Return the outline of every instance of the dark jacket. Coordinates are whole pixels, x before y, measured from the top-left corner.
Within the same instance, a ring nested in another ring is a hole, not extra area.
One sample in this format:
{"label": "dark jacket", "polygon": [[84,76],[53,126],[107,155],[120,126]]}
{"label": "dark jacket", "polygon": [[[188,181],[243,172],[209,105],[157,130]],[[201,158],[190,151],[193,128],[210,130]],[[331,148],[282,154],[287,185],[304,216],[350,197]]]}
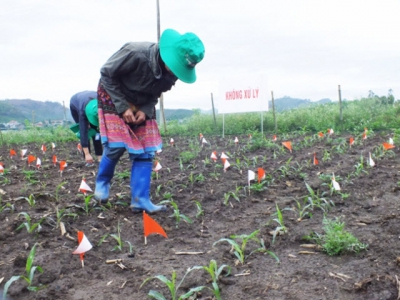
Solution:
{"label": "dark jacket", "polygon": [[[71,114],[75,122],[79,123],[80,137],[80,142],[82,147],[88,147],[89,145],[88,130],[89,132],[89,124],[90,124],[86,115],[85,110],[87,103],[93,99],[97,99],[97,92],[93,91],[83,91],[73,95],[70,101],[70,108]],[[92,128],[95,128],[95,125],[91,125]]]}
{"label": "dark jacket", "polygon": [[114,104],[118,113],[121,114],[129,108],[128,102],[132,103],[145,113],[148,118],[153,118],[154,108],[162,92],[170,90],[177,80],[175,76],[166,71],[159,55],[159,49],[158,44],[147,42],[132,42],[124,45],[121,49],[111,56],[101,69],[101,82]]}

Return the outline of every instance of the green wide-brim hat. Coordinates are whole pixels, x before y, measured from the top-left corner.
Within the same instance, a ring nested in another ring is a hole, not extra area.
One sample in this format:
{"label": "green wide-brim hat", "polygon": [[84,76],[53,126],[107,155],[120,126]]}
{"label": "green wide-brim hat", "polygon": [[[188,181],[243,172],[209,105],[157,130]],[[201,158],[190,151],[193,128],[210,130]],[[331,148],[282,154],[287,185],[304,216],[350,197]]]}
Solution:
{"label": "green wide-brim hat", "polygon": [[202,41],[195,34],[190,32],[183,34],[181,34],[172,29],[167,29],[161,34],[159,45],[161,58],[165,64],[177,78],[186,83],[192,83],[196,81],[196,76],[195,67],[204,57],[205,50]]}
{"label": "green wide-brim hat", "polygon": [[99,126],[98,111],[98,101],[97,99],[93,99],[86,105],[85,109],[85,113],[87,117],[89,122],[93,125],[97,127]]}

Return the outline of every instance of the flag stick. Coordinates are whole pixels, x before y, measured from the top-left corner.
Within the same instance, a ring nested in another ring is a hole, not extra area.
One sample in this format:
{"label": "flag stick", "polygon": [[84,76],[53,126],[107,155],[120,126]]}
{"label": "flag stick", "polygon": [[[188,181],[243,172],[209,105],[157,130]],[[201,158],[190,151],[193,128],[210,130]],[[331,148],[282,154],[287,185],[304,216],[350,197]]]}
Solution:
{"label": "flag stick", "polygon": [[147,237],[145,235],[144,239],[145,243],[143,244],[147,245]]}

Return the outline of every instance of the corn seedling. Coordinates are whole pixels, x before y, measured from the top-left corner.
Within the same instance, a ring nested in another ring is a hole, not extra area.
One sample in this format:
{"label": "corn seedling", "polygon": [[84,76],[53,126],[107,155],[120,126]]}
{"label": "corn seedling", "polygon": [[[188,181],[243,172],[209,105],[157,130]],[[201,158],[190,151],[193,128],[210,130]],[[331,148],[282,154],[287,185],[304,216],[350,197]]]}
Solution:
{"label": "corn seedling", "polygon": [[[276,255],[272,252],[266,249],[264,243],[262,239],[261,240],[256,237],[260,231],[257,230],[248,235],[242,234],[244,235],[231,235],[230,238],[223,238],[213,243],[213,248],[217,243],[224,242],[228,242],[232,246],[234,254],[240,263],[244,264],[245,260],[252,254],[256,252],[265,252],[271,255],[276,259]],[[255,249],[255,250],[251,251],[249,255],[245,256],[246,247],[249,241],[254,240],[255,242],[261,246],[261,247]],[[241,241],[241,245],[237,242],[235,240]]]}
{"label": "corn seedling", "polygon": [[322,159],[323,162],[330,161],[332,159],[331,154],[328,150],[324,149],[324,151]]}
{"label": "corn seedling", "polygon": [[364,168],[365,161],[364,163],[364,158],[361,154],[359,161],[354,165],[355,169],[356,170],[352,173],[354,177],[358,177],[363,173],[368,174],[368,170],[367,172]]}
{"label": "corn seedling", "polygon": [[218,285],[219,279],[222,275],[222,272],[226,269],[224,277],[225,276],[229,276],[231,272],[231,267],[228,265],[223,265],[218,268],[217,264],[215,260],[211,260],[209,266],[198,266],[193,268],[197,268],[204,269],[211,277],[212,282],[212,286],[213,288],[211,290],[217,300],[221,300],[222,299],[220,295],[220,289]]}
{"label": "corn seedling", "polygon": [[61,190],[66,183],[67,185],[67,182],[63,182],[57,185],[55,194],[56,202],[59,202],[61,199],[60,192],[59,194],[60,190],[60,188]]}
{"label": "corn seedling", "polygon": [[31,208],[33,208],[35,206],[36,202],[33,194],[31,194],[27,197],[24,197],[24,198],[28,203]]}
{"label": "corn seedling", "polygon": [[175,217],[176,227],[177,229],[182,218],[186,223],[192,224],[193,222],[190,218],[185,215],[180,213],[177,203],[175,202],[171,199],[172,200],[164,200],[159,203],[162,204],[170,204],[173,208],[173,214],[169,217]]}
{"label": "corn seedling", "polygon": [[278,225],[272,233],[273,237],[272,242],[273,245],[275,242],[275,240],[277,235],[281,235],[287,232],[287,229],[285,225],[284,226],[284,221],[282,213],[277,204],[276,202],[276,207],[277,213],[276,211],[277,218],[273,219],[274,221],[278,223]]}
{"label": "corn seedling", "polygon": [[161,184],[157,186],[155,190],[156,197],[160,197],[161,193],[160,193],[162,186],[162,184]]}
{"label": "corn seedling", "polygon": [[34,170],[23,170],[22,173],[24,174],[25,178],[25,179],[29,181],[29,185],[32,185],[39,182],[39,181],[34,178],[34,176],[36,173],[36,171]]}
{"label": "corn seedling", "polygon": [[18,218],[20,215],[24,216],[25,220],[16,230],[19,230],[24,227],[26,228],[28,233],[31,233],[35,231],[36,228],[37,232],[40,232],[41,228],[41,223],[43,222],[44,218],[40,219],[38,222],[34,223],[32,223],[32,220],[28,213],[24,212],[22,212],[18,214]]}
{"label": "corn seedling", "polygon": [[57,224],[56,228],[58,228],[60,224],[61,223],[63,218],[68,217],[73,217],[74,219],[79,215],[75,213],[72,213],[68,210],[65,208],[64,208],[60,210],[56,206],[56,212]]}
{"label": "corn seedling", "polygon": [[196,218],[197,218],[201,216],[204,216],[204,211],[200,202],[195,200],[194,201],[197,209]]}
{"label": "corn seedling", "polygon": [[[186,276],[192,271],[199,268],[197,267],[193,268],[188,268],[185,274],[177,285],[176,279],[177,275],[176,276],[176,271],[172,271],[171,280],[167,279],[164,275],[159,275],[145,279],[139,288],[139,289],[149,281],[154,279],[158,279],[168,287],[172,300],[182,300],[187,299],[196,293],[201,291],[205,286],[200,286],[192,288],[186,293],[180,296],[177,295],[178,290],[183,282]],[[163,294],[159,292],[151,289],[147,295],[158,300],[165,300],[167,299]]]}
{"label": "corn seedling", "polygon": [[334,202],[331,200],[328,201],[324,196],[325,193],[320,194],[319,190],[318,189],[316,193],[306,182],[305,184],[309,194],[305,197],[305,202],[310,204],[311,209],[313,210],[315,206],[316,207],[319,208],[325,212],[329,210],[330,206],[334,206]]}
{"label": "corn seedling", "polygon": [[129,246],[129,252],[128,257],[134,257],[134,253],[135,254],[133,250],[133,247],[130,241],[125,241]]}
{"label": "corn seedling", "polygon": [[367,249],[368,245],[362,243],[353,235],[345,230],[344,229],[345,223],[340,221],[340,218],[329,220],[331,219],[324,218],[323,222],[323,226],[324,234],[319,234],[315,232],[304,238],[315,242],[322,247],[323,251],[332,256],[335,255],[339,255],[345,252],[353,252],[358,253],[359,251]]}
{"label": "corn seedling", "polygon": [[88,195],[84,197],[84,205],[85,206],[81,207],[85,212],[87,216],[88,216],[91,210],[90,204],[91,200],[91,198],[95,195]]}
{"label": "corn seedling", "polygon": [[310,218],[312,217],[312,213],[309,210],[311,206],[311,204],[309,204],[302,206],[300,202],[296,200],[295,201],[297,205],[298,217],[297,221],[301,221],[303,219],[308,216]]}
{"label": "corn seedling", "polygon": [[257,182],[250,184],[249,188],[251,191],[258,192],[258,193],[263,191],[267,189],[267,186],[265,186],[269,183],[266,181],[262,181],[259,183]]}
{"label": "corn seedling", "polygon": [[26,262],[25,273],[22,275],[13,276],[5,283],[4,288],[3,295],[3,299],[6,299],[8,289],[12,283],[22,278],[23,279],[28,283],[28,285],[27,289],[30,291],[38,291],[40,287],[33,286],[34,275],[36,270],[37,270],[41,273],[43,273],[43,269],[39,266],[33,266],[33,262],[35,257],[37,243],[36,245],[35,243],[30,252]]}
{"label": "corn seedling", "polygon": [[11,210],[13,213],[15,209],[14,205],[10,204],[11,203],[7,203],[4,205],[0,205],[0,213],[6,210],[7,209]]}
{"label": "corn seedling", "polygon": [[112,251],[117,250],[122,251],[123,245],[124,244],[121,238],[120,229],[120,224],[118,221],[117,230],[117,234],[111,234],[110,236],[116,240],[117,244],[112,250]]}

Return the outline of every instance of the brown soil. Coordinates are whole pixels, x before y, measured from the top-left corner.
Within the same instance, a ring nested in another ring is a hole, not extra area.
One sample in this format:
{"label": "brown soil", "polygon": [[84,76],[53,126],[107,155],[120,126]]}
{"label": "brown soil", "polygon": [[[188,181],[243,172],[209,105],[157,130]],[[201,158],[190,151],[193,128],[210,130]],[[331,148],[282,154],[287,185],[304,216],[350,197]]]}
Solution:
{"label": "brown soil", "polygon": [[[193,221],[191,225],[183,219],[177,224],[171,207],[168,213],[161,213],[151,216],[167,231],[168,239],[158,235],[150,235],[144,245],[142,214],[132,214],[129,208],[130,199],[129,177],[130,163],[126,154],[118,165],[111,190],[111,206],[91,206],[88,216],[83,209],[84,197],[78,190],[83,176],[94,190],[96,167],[86,167],[81,156],[76,152],[76,143],[57,144],[54,151],[40,152],[41,144],[13,145],[1,148],[2,160],[8,173],[1,176],[2,207],[8,203],[14,206],[14,212],[7,207],[0,213],[0,272],[1,290],[11,276],[23,274],[27,257],[32,246],[38,243],[34,264],[43,267],[43,273],[36,272],[33,285],[43,287],[38,292],[29,292],[25,280],[16,281],[10,286],[9,293],[11,299],[147,299],[149,290],[156,290],[171,299],[167,287],[155,278],[139,288],[145,279],[152,276],[163,275],[170,279],[175,270],[178,283],[188,268],[195,266],[208,266],[213,258],[219,266],[231,265],[232,273],[218,282],[222,299],[397,299],[399,291],[396,285],[400,256],[399,189],[399,150],[381,151],[382,143],[388,140],[389,134],[380,133],[369,135],[365,141],[356,136],[356,144],[349,148],[347,135],[319,139],[314,135],[292,137],[293,153],[283,148],[279,137],[275,147],[248,150],[254,143],[249,142],[247,137],[239,137],[239,145],[235,145],[233,138],[205,137],[212,144],[203,146],[196,158],[180,167],[178,156],[184,151],[192,151],[199,142],[193,138],[175,138],[175,147],[169,146],[169,138],[165,140],[165,147],[158,157],[163,168],[153,180],[151,191],[153,202],[158,203],[168,191],[182,213]],[[322,233],[323,211],[315,206],[311,216],[300,219],[295,199],[302,203],[305,196],[309,195],[305,182],[315,191],[325,192],[324,198],[335,203],[327,212],[327,218],[340,217],[346,224],[346,229],[368,245],[368,250],[331,257],[317,249],[302,248],[302,244],[310,244],[302,238],[312,232]],[[244,264],[238,263],[227,242],[214,243],[222,238],[228,238],[232,235],[249,234],[259,229],[258,238],[263,239],[267,248],[279,257],[280,263],[266,253],[249,253],[259,247],[253,240],[247,244]],[[265,191],[247,193],[240,189],[240,202],[231,197],[226,204],[224,194],[247,185],[247,173],[249,169],[256,171],[259,166],[265,168],[269,185]],[[25,148],[42,159],[42,166],[29,181],[25,171],[36,169],[27,165],[27,161],[20,158],[9,159],[9,148],[19,151]],[[181,295],[193,287],[202,286],[212,287],[209,275],[201,270],[194,270],[186,277],[177,294]],[[86,253],[84,269],[77,255],[71,253],[77,246],[77,230],[83,231],[94,247]],[[69,237],[60,235],[60,229],[55,226],[56,207],[78,214],[77,218],[67,217],[63,219]],[[27,212],[34,222],[44,218],[40,232],[28,233],[25,228],[15,230],[25,221],[20,212]],[[274,244],[270,232],[277,227],[275,202],[282,210],[287,233],[277,236]],[[132,243],[135,256],[129,255],[129,244],[125,242],[122,251],[112,249],[117,245],[116,240],[109,236],[99,245],[105,234],[116,234],[119,223],[122,240]],[[213,150],[228,154],[231,167],[224,173],[220,159],[215,163],[208,158]],[[329,185],[332,172],[348,197],[344,201],[339,193],[330,194]],[[53,153],[61,160],[67,160],[68,165],[60,177],[59,168],[52,165]],[[211,290],[205,288],[194,299],[213,299]],[[37,204],[32,208],[24,198],[32,194]],[[372,168],[367,165],[369,151],[377,164]],[[356,173],[356,166],[364,158],[364,172]],[[196,200],[200,203],[205,214],[197,217]],[[122,265],[106,264],[109,259],[122,259]],[[314,151],[319,159],[319,165],[311,164]],[[200,174],[204,175],[204,182],[191,182]],[[198,253],[185,255],[178,252]],[[300,254],[306,250],[313,254]],[[243,163],[249,158],[248,167]]]}

